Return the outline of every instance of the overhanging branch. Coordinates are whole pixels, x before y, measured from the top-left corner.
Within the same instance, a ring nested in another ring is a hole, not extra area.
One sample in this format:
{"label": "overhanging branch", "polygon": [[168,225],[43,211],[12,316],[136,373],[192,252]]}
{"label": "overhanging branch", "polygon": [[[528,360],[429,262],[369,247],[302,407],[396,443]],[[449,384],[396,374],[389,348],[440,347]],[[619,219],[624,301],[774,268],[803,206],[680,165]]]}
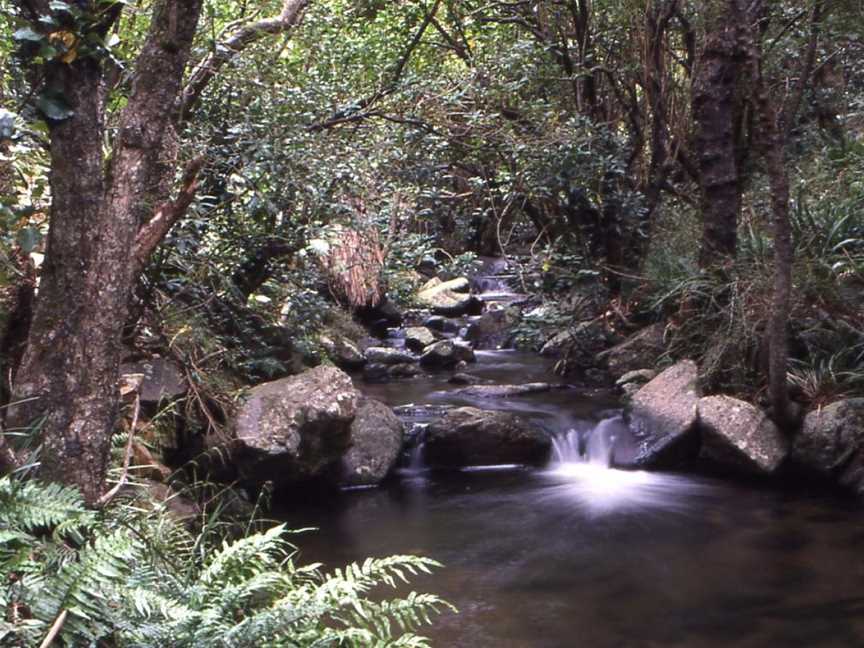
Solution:
{"label": "overhanging branch", "polygon": [[196,106],[203,91],[214,76],[237,55],[251,45],[267,36],[286,32],[300,22],[304,10],[313,0],[284,0],[281,11],[278,16],[263,19],[240,26],[223,41],[217,44],[213,49],[192,71],[190,78],[179,99],[175,113],[177,121],[183,121]]}

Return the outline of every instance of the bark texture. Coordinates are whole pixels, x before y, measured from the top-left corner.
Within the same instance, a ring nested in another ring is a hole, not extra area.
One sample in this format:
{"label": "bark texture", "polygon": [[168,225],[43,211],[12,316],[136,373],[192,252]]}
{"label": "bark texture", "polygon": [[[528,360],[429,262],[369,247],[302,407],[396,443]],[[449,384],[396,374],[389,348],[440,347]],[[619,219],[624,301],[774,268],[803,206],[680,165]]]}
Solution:
{"label": "bark texture", "polygon": [[[757,143],[764,160],[764,167],[770,184],[774,246],[774,276],[772,302],[767,331],[769,347],[769,394],[775,421],[782,427],[790,423],[787,377],[788,365],[788,347],[787,330],[790,311],[793,253],[791,225],[789,218],[789,183],[785,157],[786,131],[782,107],[772,97],[762,70],[762,49],[756,21],[750,20],[742,37],[743,50],[746,54],[753,101],[757,115],[758,132]],[[762,0],[753,0],[754,16],[761,14]],[[805,60],[804,69],[809,76],[808,64]]]}
{"label": "bark texture", "polygon": [[737,0],[729,0],[724,10],[718,12],[706,37],[704,49],[694,74],[691,93],[691,105],[695,129],[693,147],[699,174],[700,204],[703,221],[703,231],[700,264],[703,268],[721,266],[734,259],[737,242],[737,224],[741,206],[740,148],[742,103],[739,82],[741,71],[741,61],[739,43],[741,23],[746,12],[738,11]]}
{"label": "bark texture", "polygon": [[10,411],[11,424],[22,426],[40,420],[43,439],[40,470],[42,478],[78,485],[87,500],[95,503],[101,495],[118,404],[117,383],[121,350],[120,339],[130,295],[137,276],[130,255],[141,223],[152,213],[154,202],[166,193],[173,173],[173,161],[165,157],[171,141],[169,110],[177,97],[201,7],[201,0],[163,0],[155,5],[150,31],[136,65],[131,94],[120,120],[110,166],[106,174],[102,150],[104,133],[103,71],[98,61],[84,57],[69,64],[51,62],[47,82],[60,91],[75,113],[70,118],[51,124],[51,178],[52,204],[45,262],[27,348],[13,388],[13,398],[28,401]]}
{"label": "bark texture", "polygon": [[[175,197],[169,196],[177,173],[178,138],[175,126],[196,103],[208,82],[234,56],[263,36],[283,32],[297,23],[310,0],[285,0],[279,16],[241,26],[197,65],[185,90],[182,85],[204,0],[158,0],[153,4],[150,28],[137,59],[127,102],[120,115],[109,161],[102,155],[105,138],[105,72],[99,60],[82,55],[69,63],[59,60],[49,63],[44,77],[49,88],[61,93],[74,112],[70,118],[50,123],[52,204],[45,263],[25,353],[12,390],[13,399],[24,402],[8,411],[9,426],[40,425],[42,434],[41,477],[77,486],[92,505],[101,497],[118,407],[118,384],[122,334],[135,284],[149,257],[194,198],[203,158],[195,158],[188,164]],[[80,9],[99,17],[92,22],[93,35],[103,36],[119,18],[122,2],[105,11],[98,2],[81,1]],[[42,28],[51,5],[42,0],[18,0],[35,31]]]}

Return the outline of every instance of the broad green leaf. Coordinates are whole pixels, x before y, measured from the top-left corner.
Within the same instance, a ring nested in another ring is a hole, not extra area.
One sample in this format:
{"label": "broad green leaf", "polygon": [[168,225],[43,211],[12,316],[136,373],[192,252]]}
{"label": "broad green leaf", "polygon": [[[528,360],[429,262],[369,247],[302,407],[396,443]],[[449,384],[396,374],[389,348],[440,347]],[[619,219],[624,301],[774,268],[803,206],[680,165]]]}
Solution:
{"label": "broad green leaf", "polygon": [[55,121],[62,121],[71,117],[75,113],[62,97],[55,95],[51,96],[42,94],[37,101],[37,107],[47,119]]}
{"label": "broad green leaf", "polygon": [[34,251],[41,241],[42,236],[38,229],[34,227],[27,227],[20,230],[17,234],[17,241],[22,250],[25,254],[29,254]]}
{"label": "broad green leaf", "polygon": [[28,27],[19,29],[13,33],[13,39],[18,41],[41,42],[45,37]]}

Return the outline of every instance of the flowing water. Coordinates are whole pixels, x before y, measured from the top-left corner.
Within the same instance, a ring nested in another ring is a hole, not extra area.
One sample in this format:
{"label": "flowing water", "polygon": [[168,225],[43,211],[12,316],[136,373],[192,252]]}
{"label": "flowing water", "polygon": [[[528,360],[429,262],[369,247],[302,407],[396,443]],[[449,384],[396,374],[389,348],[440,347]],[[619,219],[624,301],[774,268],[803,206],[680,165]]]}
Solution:
{"label": "flowing water", "polygon": [[[425,632],[439,648],[471,648],[802,647],[864,646],[864,520],[856,505],[827,494],[664,473],[614,470],[608,464],[617,444],[628,442],[628,431],[611,398],[570,388],[510,398],[479,398],[460,394],[444,373],[404,382],[358,385],[363,391],[396,407],[415,434],[416,444],[396,478],[378,489],[347,492],[293,505],[281,516],[296,528],[315,526],[320,530],[297,538],[304,559],[334,567],[366,557],[408,552],[432,557],[446,564],[445,569],[411,583],[419,591],[433,591],[457,605],[460,614],[444,614]],[[554,439],[554,455],[547,468],[530,470],[516,466],[478,467],[444,474],[426,471],[422,459],[422,427],[444,407],[464,405],[513,411],[541,425]],[[554,380],[549,362],[532,354],[498,351],[480,353],[470,372],[492,383],[509,384]]]}

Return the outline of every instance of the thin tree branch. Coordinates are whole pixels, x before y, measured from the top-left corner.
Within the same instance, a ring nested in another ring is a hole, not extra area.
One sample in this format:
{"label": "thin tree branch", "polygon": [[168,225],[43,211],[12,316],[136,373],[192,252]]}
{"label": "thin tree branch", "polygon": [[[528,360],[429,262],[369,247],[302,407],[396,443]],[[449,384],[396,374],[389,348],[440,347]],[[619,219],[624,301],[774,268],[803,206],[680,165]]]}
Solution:
{"label": "thin tree branch", "polygon": [[396,63],[388,81],[383,88],[346,108],[342,109],[327,119],[311,124],[306,128],[310,132],[319,132],[341,124],[364,120],[372,114],[368,109],[381,99],[395,92],[404,70],[414,51],[420,43],[427,29],[434,19],[441,4],[442,0],[436,0],[432,8],[426,13],[422,23]]}
{"label": "thin tree branch", "polygon": [[133,248],[133,261],[139,269],[143,269],[152,253],[161,242],[175,223],[183,216],[194,199],[199,180],[199,174],[207,159],[203,156],[198,156],[191,161],[185,169],[180,191],[174,199],[163,204],[152,217],[139,231],[136,237]]}
{"label": "thin tree branch", "polygon": [[59,613],[41,644],[39,648],[48,648],[60,632],[64,624],[69,610],[64,609]]}
{"label": "thin tree branch", "polygon": [[124,452],[124,458],[121,476],[117,483],[97,501],[97,507],[103,507],[109,503],[113,498],[127,482],[136,428],[140,411],[140,394],[136,393],[132,420],[128,435],[126,446]]}
{"label": "thin tree branch", "polygon": [[807,85],[812,76],[816,55],[821,26],[823,7],[822,0],[815,0],[810,19],[810,32],[806,55],[802,61],[797,82],[794,91],[781,111],[779,127],[787,133],[794,127]]}
{"label": "thin tree branch", "polygon": [[238,54],[256,42],[269,35],[284,33],[301,22],[304,10],[313,0],[284,0],[280,14],[274,17],[263,19],[240,26],[223,41],[215,45],[212,51],[196,66],[179,98],[175,113],[178,122],[183,121],[196,106],[204,89],[217,73]]}

